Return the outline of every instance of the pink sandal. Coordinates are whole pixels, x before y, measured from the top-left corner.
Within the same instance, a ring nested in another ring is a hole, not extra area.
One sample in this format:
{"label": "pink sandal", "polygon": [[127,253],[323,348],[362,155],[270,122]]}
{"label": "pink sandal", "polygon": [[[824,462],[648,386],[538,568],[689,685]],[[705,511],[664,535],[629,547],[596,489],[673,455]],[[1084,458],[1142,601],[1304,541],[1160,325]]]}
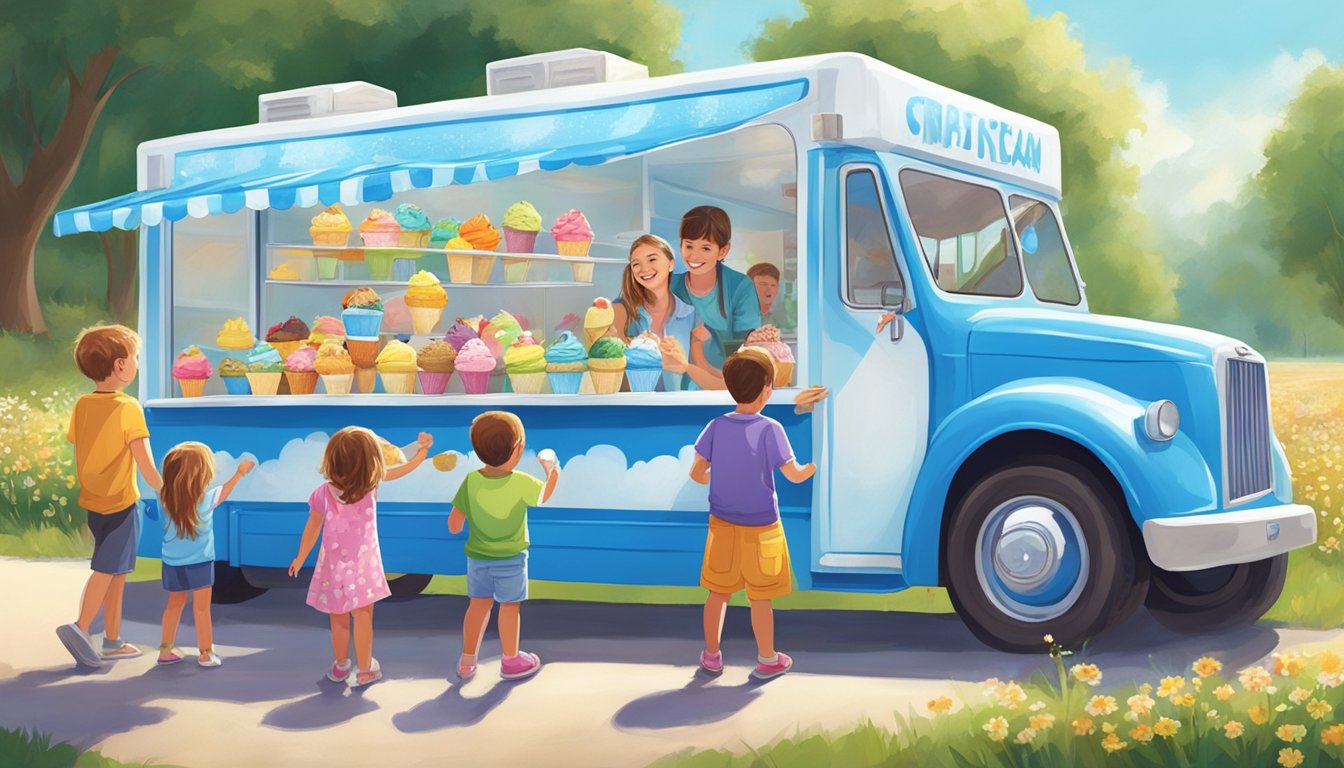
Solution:
{"label": "pink sandal", "polygon": [[[476,657],[474,654],[462,654],[460,658],[457,670],[457,674],[460,680],[465,681],[472,679],[475,675],[477,670]],[[466,659],[471,659],[470,664]]]}
{"label": "pink sandal", "polygon": [[500,675],[503,680],[517,680],[529,677],[539,671],[541,664],[539,657],[535,654],[520,651],[518,655],[512,658],[506,657],[502,659]]}

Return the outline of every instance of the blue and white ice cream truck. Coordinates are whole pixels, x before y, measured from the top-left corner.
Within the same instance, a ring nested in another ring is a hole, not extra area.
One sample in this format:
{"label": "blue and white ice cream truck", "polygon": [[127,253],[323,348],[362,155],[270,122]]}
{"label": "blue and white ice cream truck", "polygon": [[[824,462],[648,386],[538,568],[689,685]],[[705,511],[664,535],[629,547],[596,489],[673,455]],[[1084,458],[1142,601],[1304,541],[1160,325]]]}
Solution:
{"label": "blue and white ice cream truck", "polygon": [[[431,574],[463,574],[462,542],[445,528],[449,499],[466,471],[480,465],[470,453],[468,424],[485,409],[509,409],[526,424],[529,449],[522,468],[538,472],[535,449],[554,448],[564,470],[554,498],[529,514],[534,579],[637,585],[696,585],[706,533],[707,489],[688,480],[694,442],[704,424],[732,406],[721,390],[517,395],[498,382],[488,394],[464,395],[456,378],[445,395],[228,395],[217,378],[200,398],[175,398],[170,363],[189,344],[209,348],[224,320],[241,314],[258,334],[291,316],[337,315],[345,292],[370,285],[388,301],[384,336],[410,331],[395,309],[406,282],[371,272],[354,237],[334,278],[315,270],[308,222],[325,206],[339,202],[356,225],[373,209],[415,202],[433,219],[486,214],[497,222],[510,203],[528,199],[548,220],[572,208],[583,211],[597,236],[588,257],[593,280],[557,252],[544,227],[524,280],[452,283],[441,249],[409,254],[442,279],[450,298],[444,321],[506,309],[547,340],[600,296],[615,297],[631,237],[650,231],[676,243],[681,213],[705,203],[726,209],[734,223],[729,269],[770,262],[782,273],[775,312],[797,362],[795,385],[825,385],[832,395],[812,413],[794,413],[795,388],[779,388],[764,413],[782,422],[799,457],[819,464],[814,480],[777,489],[798,588],[876,593],[943,584],[974,634],[998,649],[1037,650],[1046,631],[1065,643],[1096,636],[1143,604],[1163,623],[1182,630],[1208,630],[1258,619],[1281,593],[1288,552],[1316,540],[1315,512],[1292,502],[1290,470],[1270,424],[1265,358],[1237,340],[1191,329],[1090,313],[1059,211],[1061,163],[1056,129],[856,54],[823,55],[657,78],[611,54],[575,49],[490,64],[486,97],[396,108],[396,94],[359,82],[262,96],[260,123],[146,142],[138,150],[138,192],[57,214],[56,233],[140,229],[140,327],[146,341],[140,389],[156,453],[189,438],[209,444],[225,477],[244,456],[260,462],[215,517],[222,599],[241,599],[267,586],[294,555],[325,439],[346,424],[366,425],[400,446],[423,430],[466,457],[447,475],[427,464],[381,491],[379,527],[386,567],[401,594],[421,590]],[[158,554],[156,527],[149,524],[141,555]],[[875,335],[876,320],[889,311],[898,319]]]}

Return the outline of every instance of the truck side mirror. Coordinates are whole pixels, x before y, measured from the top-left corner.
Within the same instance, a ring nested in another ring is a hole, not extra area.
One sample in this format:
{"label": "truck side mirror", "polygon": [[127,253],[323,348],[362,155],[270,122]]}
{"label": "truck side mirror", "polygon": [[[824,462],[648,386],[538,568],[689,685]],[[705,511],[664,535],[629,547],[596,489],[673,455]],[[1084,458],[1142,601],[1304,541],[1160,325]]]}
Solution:
{"label": "truck side mirror", "polygon": [[880,303],[883,308],[891,310],[899,314],[904,311],[905,296],[905,292],[903,284],[899,282],[889,281],[880,284]]}

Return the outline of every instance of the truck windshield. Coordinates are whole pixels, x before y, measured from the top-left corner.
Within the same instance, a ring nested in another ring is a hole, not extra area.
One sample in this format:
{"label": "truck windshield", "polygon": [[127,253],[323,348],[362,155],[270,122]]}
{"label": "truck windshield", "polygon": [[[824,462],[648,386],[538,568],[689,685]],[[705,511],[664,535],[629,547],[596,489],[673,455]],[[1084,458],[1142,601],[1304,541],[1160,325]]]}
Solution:
{"label": "truck windshield", "polygon": [[900,172],[900,182],[907,209],[925,257],[937,285],[943,290],[956,293],[1008,297],[1020,295],[1022,288],[1022,275],[1002,199],[998,192],[992,188],[909,169]]}
{"label": "truck windshield", "polygon": [[1044,202],[1020,195],[1010,195],[1009,202],[1012,218],[1021,248],[1026,272],[1034,293],[1040,301],[1077,306],[1081,300],[1081,295],[1057,219],[1054,213]]}

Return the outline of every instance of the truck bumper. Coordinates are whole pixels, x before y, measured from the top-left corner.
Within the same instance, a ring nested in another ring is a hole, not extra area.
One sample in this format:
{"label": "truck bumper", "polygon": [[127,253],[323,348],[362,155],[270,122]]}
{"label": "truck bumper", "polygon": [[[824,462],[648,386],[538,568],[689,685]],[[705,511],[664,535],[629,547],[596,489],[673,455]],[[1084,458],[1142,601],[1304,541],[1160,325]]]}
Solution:
{"label": "truck bumper", "polygon": [[1160,568],[1170,571],[1192,571],[1224,565],[1252,562],[1278,555],[1314,543],[1317,535],[1316,512],[1306,505],[1286,504],[1275,506],[1174,518],[1151,519],[1144,522],[1142,532],[1150,560]]}

